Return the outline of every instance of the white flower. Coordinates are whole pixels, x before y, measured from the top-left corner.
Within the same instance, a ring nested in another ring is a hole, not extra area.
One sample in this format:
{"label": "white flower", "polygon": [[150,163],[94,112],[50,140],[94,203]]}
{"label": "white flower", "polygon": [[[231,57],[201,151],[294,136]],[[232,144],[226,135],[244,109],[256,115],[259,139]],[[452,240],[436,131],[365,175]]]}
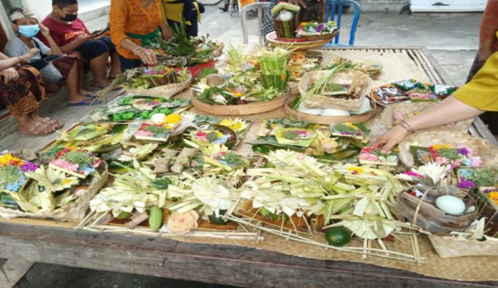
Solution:
{"label": "white flower", "polygon": [[451,165],[448,165],[444,166],[434,163],[431,162],[424,165],[416,169],[412,169],[412,171],[417,173],[428,177],[432,179],[434,184],[439,183],[448,173],[451,169]]}

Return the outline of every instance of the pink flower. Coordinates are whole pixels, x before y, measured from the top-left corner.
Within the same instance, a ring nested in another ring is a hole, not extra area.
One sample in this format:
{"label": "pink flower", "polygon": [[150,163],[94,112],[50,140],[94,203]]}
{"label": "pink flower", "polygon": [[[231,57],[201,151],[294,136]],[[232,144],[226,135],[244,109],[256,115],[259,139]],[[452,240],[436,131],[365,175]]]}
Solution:
{"label": "pink flower", "polygon": [[96,158],[96,160],[92,165],[93,168],[95,168],[99,167],[102,161],[100,158]]}
{"label": "pink flower", "polygon": [[448,159],[447,159],[443,157],[437,156],[436,159],[435,158],[437,164],[445,165],[448,164]]}
{"label": "pink flower", "polygon": [[136,133],[136,135],[146,137],[152,137],[153,135],[150,131],[142,130],[138,130]]}
{"label": "pink flower", "polygon": [[56,159],[51,162],[52,165],[74,172],[78,170],[78,164],[73,164],[66,161],[62,159]]}
{"label": "pink flower", "polygon": [[359,159],[362,160],[368,160],[369,158],[369,154],[367,153],[362,153],[359,155]]}
{"label": "pink flower", "polygon": [[473,157],[471,158],[472,162],[471,166],[474,167],[480,167],[482,163],[481,159],[479,158],[481,157]]}
{"label": "pink flower", "polygon": [[370,161],[374,161],[372,162],[378,161],[378,157],[376,155],[372,154],[371,154],[369,155],[368,156],[368,160]]}

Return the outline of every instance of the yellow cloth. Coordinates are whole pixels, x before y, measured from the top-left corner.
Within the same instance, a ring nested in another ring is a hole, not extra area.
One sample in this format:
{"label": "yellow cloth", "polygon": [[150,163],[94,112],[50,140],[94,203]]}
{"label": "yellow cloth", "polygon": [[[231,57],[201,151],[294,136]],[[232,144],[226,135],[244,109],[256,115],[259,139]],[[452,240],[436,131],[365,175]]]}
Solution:
{"label": "yellow cloth", "polygon": [[[180,23],[183,13],[184,4],[182,3],[172,3],[170,2],[175,2],[178,0],[161,0],[161,11],[163,18],[164,21],[169,20]],[[199,10],[199,7],[197,2],[193,3],[197,11],[198,17],[198,18],[199,23],[201,19],[201,14]],[[185,24],[190,26],[192,25],[190,21],[185,21]]]}
{"label": "yellow cloth", "polygon": [[487,60],[485,64],[472,79],[471,81],[456,91],[453,95],[454,97],[468,105],[484,111],[498,111],[498,52],[496,52]]}

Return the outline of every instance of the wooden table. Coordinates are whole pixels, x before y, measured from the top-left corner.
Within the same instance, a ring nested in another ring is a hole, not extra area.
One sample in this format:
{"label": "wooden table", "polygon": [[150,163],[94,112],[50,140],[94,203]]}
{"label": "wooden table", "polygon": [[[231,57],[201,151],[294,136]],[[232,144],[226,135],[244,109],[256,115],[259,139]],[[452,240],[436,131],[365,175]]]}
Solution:
{"label": "wooden table", "polygon": [[[8,259],[0,270],[0,287],[37,287],[28,283],[24,276],[34,263],[40,262],[68,266],[204,282],[246,287],[330,287],[336,284],[344,284],[347,279],[357,287],[385,287],[394,284],[411,287],[418,284],[433,287],[497,287],[498,282],[477,283],[461,282],[432,278],[409,272],[366,264],[336,261],[325,261],[289,256],[274,252],[227,245],[214,245],[185,243],[163,238],[151,238],[144,236],[104,233],[97,233],[73,229],[74,223],[57,222],[42,220],[24,219],[0,220],[0,258]],[[427,51],[416,48],[391,48],[387,49],[369,48],[352,48],[356,49],[370,49],[378,51],[399,50],[408,51],[417,66],[422,67],[434,82],[452,84],[451,80]],[[485,138],[492,143],[498,143],[480,119],[476,119],[470,131],[474,135]]]}

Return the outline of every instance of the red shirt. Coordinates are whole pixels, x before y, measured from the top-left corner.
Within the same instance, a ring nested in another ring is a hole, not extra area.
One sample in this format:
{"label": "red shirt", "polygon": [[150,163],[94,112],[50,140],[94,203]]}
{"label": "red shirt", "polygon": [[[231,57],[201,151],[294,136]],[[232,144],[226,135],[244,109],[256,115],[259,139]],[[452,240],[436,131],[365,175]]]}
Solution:
{"label": "red shirt", "polygon": [[[81,34],[91,34],[83,22],[79,18],[69,24],[58,22],[54,20],[47,16],[42,22],[43,24],[49,28],[51,35],[55,42],[59,47],[64,46],[71,42]],[[46,42],[45,38],[43,41]]]}

